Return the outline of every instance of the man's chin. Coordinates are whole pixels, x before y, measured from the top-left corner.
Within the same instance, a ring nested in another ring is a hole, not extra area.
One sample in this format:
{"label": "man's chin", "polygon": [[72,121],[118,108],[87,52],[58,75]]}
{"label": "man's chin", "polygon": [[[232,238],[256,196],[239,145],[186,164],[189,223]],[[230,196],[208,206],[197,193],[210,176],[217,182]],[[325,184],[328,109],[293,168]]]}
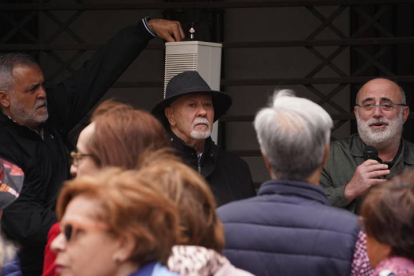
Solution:
{"label": "man's chin", "polygon": [[41,115],[36,116],[36,122],[40,123],[44,123],[46,122],[48,118],[48,114],[46,110],[46,113]]}
{"label": "man's chin", "polygon": [[190,134],[190,136],[191,138],[200,140],[209,138],[211,134],[211,132],[210,131],[204,132],[196,131],[192,131]]}
{"label": "man's chin", "polygon": [[388,133],[378,132],[374,133],[372,133],[367,137],[364,139],[363,139],[365,143],[370,145],[373,146],[380,146],[384,144],[384,143],[387,144],[392,138]]}

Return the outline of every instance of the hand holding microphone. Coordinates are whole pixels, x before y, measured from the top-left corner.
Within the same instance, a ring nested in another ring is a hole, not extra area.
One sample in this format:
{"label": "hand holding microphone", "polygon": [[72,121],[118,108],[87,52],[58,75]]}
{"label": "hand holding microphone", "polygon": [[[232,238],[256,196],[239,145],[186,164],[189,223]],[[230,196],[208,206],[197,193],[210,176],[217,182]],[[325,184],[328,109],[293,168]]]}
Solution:
{"label": "hand holding microphone", "polygon": [[366,146],[363,152],[364,162],[358,166],[350,182],[346,185],[344,190],[345,198],[350,202],[356,197],[365,194],[370,187],[383,182],[387,180],[378,177],[382,177],[390,173],[390,171],[387,164],[382,164],[382,160],[378,157],[378,153],[375,147],[370,146]]}
{"label": "hand holding microphone", "polygon": [[383,163],[383,162],[378,156],[378,152],[376,148],[372,146],[366,146],[363,151],[363,155],[364,161],[371,159],[374,160],[378,161],[378,163]]}

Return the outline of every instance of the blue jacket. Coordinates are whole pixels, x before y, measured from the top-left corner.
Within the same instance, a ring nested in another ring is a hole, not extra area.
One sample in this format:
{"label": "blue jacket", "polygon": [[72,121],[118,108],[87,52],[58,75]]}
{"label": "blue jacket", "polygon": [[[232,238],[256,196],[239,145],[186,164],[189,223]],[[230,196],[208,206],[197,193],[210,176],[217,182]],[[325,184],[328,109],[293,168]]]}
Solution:
{"label": "blue jacket", "polygon": [[5,264],[4,265],[1,272],[1,276],[22,276],[22,273],[20,267],[20,262],[17,256],[13,259],[13,260]]}
{"label": "blue jacket", "polygon": [[350,212],[329,206],[329,202],[323,190],[319,187],[308,183],[284,180],[273,180],[265,183],[261,186],[257,197],[227,204],[218,209],[219,216],[224,225],[226,242],[224,254],[236,267],[246,270],[258,276],[283,275],[330,275],[350,275],[354,251],[359,231],[357,217]]}
{"label": "blue jacket", "polygon": [[159,263],[155,262],[152,262],[147,264],[142,267],[137,271],[136,272],[129,275],[130,276],[180,276],[180,275],[170,271],[164,266]]}

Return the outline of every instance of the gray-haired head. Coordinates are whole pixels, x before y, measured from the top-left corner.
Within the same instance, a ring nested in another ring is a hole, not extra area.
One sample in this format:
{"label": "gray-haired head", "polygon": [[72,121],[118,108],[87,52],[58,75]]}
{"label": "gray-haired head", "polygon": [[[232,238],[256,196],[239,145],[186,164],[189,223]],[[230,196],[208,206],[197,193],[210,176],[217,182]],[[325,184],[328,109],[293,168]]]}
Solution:
{"label": "gray-haired head", "polygon": [[35,61],[33,57],[27,54],[19,52],[11,52],[13,53],[0,54],[0,90],[3,91],[12,92],[14,84],[13,70],[16,65],[20,65],[33,66],[38,65],[36,61]]}
{"label": "gray-haired head", "polygon": [[360,91],[367,85],[371,83],[375,82],[379,80],[384,80],[394,84],[396,85],[401,93],[401,100],[399,103],[407,104],[406,103],[406,97],[405,92],[401,86],[397,83],[389,79],[385,78],[376,78],[371,80],[370,80],[363,84],[358,91],[356,96],[356,100],[355,103],[358,104],[359,104],[359,99]]}
{"label": "gray-haired head", "polygon": [[275,92],[270,106],[260,110],[256,116],[254,124],[261,150],[268,160],[275,178],[292,180],[305,181],[315,172],[322,163],[326,147],[329,143],[331,130],[333,125],[333,121],[327,112],[319,105],[305,98],[297,98],[292,90],[281,90]]}

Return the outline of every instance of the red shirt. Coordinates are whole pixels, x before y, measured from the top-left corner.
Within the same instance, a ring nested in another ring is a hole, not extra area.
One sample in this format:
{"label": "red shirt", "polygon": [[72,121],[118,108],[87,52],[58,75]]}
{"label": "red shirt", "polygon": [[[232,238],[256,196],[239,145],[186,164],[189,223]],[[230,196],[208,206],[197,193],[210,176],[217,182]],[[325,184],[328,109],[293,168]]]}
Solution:
{"label": "red shirt", "polygon": [[43,268],[43,272],[42,276],[57,276],[56,272],[55,271],[55,266],[56,254],[51,250],[50,246],[53,241],[60,233],[60,222],[57,222],[50,228],[47,239],[47,244],[45,248],[45,255]]}

